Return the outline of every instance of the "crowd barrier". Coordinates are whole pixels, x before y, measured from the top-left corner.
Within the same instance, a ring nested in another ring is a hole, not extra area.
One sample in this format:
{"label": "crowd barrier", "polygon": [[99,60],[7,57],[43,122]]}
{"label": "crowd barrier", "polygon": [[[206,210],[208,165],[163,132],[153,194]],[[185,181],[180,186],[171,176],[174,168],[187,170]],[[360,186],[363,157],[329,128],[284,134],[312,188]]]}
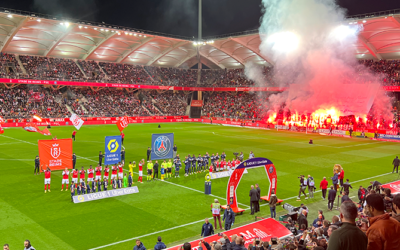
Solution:
{"label": "crowd barrier", "polygon": [[[125,88],[146,89],[165,90],[198,91],[243,91],[247,92],[251,91],[280,92],[290,89],[286,87],[190,87],[168,86],[133,84],[109,83],[86,82],[72,81],[62,81],[46,80],[24,79],[16,79],[0,78],[0,83],[15,84],[27,84],[48,85],[75,86],[98,87]],[[382,86],[385,91],[400,92],[400,86]]]}
{"label": "crowd barrier", "polygon": [[[243,121],[238,121],[234,119],[226,118],[217,119],[201,118],[190,118],[187,116],[139,116],[137,117],[128,117],[130,123],[134,124],[137,123],[160,123],[183,122],[200,122],[208,124],[213,124],[217,125],[245,127],[259,129],[269,129],[286,130],[296,132],[307,132],[312,133],[314,128],[310,128],[281,125],[276,125],[262,121],[253,121],[249,120]],[[352,134],[354,136],[361,136],[362,132],[366,136],[372,138],[377,131],[380,140],[388,139],[386,140],[400,140],[400,137],[397,130],[355,129]],[[120,117],[81,117],[84,121],[84,125],[94,125],[115,124],[119,121]],[[45,118],[40,122],[32,122],[39,126],[68,126],[72,124],[69,118]],[[32,123],[31,119],[6,119],[6,123],[0,125],[4,128],[11,127],[24,127],[28,123]],[[339,136],[346,136],[350,135],[349,130],[342,130],[338,129],[332,131],[333,134]],[[326,134],[330,133],[329,129],[318,129],[317,132]]]}

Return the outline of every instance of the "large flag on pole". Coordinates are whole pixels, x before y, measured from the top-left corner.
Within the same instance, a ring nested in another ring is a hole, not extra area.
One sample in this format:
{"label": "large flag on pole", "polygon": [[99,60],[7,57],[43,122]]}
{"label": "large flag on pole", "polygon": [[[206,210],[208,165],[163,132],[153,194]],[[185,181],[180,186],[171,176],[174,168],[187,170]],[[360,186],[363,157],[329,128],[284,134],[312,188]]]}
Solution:
{"label": "large flag on pole", "polygon": [[4,132],[4,130],[0,124],[0,134],[3,134]]}
{"label": "large flag on pole", "polygon": [[6,123],[5,122],[5,121],[0,115],[0,124]]}
{"label": "large flag on pole", "polygon": [[82,126],[84,122],[78,115],[74,114],[72,114],[70,118],[70,120],[73,124],[77,130],[79,130],[81,126]]}
{"label": "large flag on pole", "polygon": [[118,128],[120,131],[121,132],[129,125],[129,121],[128,117],[124,116],[125,117],[121,117],[117,123]]}

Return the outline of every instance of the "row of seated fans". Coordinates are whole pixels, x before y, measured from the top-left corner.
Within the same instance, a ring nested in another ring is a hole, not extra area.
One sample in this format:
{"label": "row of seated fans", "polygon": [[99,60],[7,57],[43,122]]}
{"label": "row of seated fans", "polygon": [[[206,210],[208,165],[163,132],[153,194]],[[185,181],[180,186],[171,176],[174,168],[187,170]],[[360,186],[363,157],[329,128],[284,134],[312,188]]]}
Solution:
{"label": "row of seated fans", "polygon": [[107,88],[96,91],[89,88],[64,88],[60,90],[55,90],[40,86],[24,85],[20,85],[14,88],[0,87],[0,116],[7,119],[12,118],[28,118],[35,114],[42,117],[53,118],[69,117],[72,112],[82,116],[108,117],[131,116],[168,115],[185,115],[187,104],[185,93],[181,92],[174,93],[173,91],[162,92],[152,91],[151,92],[143,91],[139,93],[128,92],[125,90]]}
{"label": "row of seated fans", "polygon": [[[198,69],[165,68],[115,63],[100,62],[80,60],[75,61],[70,59],[9,54],[5,53],[1,53],[0,60],[0,76],[4,78],[24,78],[51,80],[82,81],[88,81],[109,82],[133,84],[159,85],[182,86],[208,86],[212,87],[243,86],[255,86],[254,82],[246,77],[243,69],[223,69],[215,70],[207,69],[201,71],[200,84],[197,84],[198,76]],[[359,63],[365,66],[378,75],[384,85],[400,85],[400,60],[360,60]],[[261,68],[262,77],[260,81],[265,82],[264,86],[274,86],[273,75],[273,68],[269,67]],[[26,73],[25,75],[16,57],[18,56]]]}

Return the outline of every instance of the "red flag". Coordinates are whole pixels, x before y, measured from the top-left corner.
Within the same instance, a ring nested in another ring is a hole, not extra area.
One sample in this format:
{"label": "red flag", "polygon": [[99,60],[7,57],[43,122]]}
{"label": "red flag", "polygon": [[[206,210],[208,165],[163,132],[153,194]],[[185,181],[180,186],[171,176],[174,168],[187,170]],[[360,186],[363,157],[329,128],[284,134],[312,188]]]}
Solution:
{"label": "red flag", "polygon": [[0,115],[0,124],[6,123],[5,122],[5,121]]}
{"label": "red flag", "polygon": [[125,117],[120,118],[118,122],[117,123],[118,128],[120,131],[121,132],[129,125],[129,121],[128,117],[124,116]]}
{"label": "red flag", "polygon": [[40,130],[37,126],[36,124],[32,123],[27,123],[24,128],[24,130],[28,131],[29,132],[37,132],[47,136],[52,134],[50,132],[46,127],[44,130]]}
{"label": "red flag", "polygon": [[0,134],[3,134],[4,132],[4,130],[1,126],[0,124]]}

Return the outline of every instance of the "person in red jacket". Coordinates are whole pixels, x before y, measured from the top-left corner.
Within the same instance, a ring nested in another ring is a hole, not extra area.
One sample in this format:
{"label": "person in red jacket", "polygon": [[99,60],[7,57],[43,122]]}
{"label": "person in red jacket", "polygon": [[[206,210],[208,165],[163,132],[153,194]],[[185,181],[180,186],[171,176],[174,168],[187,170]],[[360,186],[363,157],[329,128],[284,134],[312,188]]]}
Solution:
{"label": "person in red jacket", "polygon": [[78,133],[74,130],[72,134],[72,138],[75,142],[76,133]]}
{"label": "person in red jacket", "polygon": [[340,186],[342,187],[343,185],[344,175],[344,171],[342,167],[342,171],[339,173],[338,178],[340,182]]}
{"label": "person in red jacket", "polygon": [[323,179],[320,184],[320,188],[322,191],[322,197],[324,201],[326,197],[326,195],[328,184],[328,180],[327,182],[326,177],[323,177]]}

